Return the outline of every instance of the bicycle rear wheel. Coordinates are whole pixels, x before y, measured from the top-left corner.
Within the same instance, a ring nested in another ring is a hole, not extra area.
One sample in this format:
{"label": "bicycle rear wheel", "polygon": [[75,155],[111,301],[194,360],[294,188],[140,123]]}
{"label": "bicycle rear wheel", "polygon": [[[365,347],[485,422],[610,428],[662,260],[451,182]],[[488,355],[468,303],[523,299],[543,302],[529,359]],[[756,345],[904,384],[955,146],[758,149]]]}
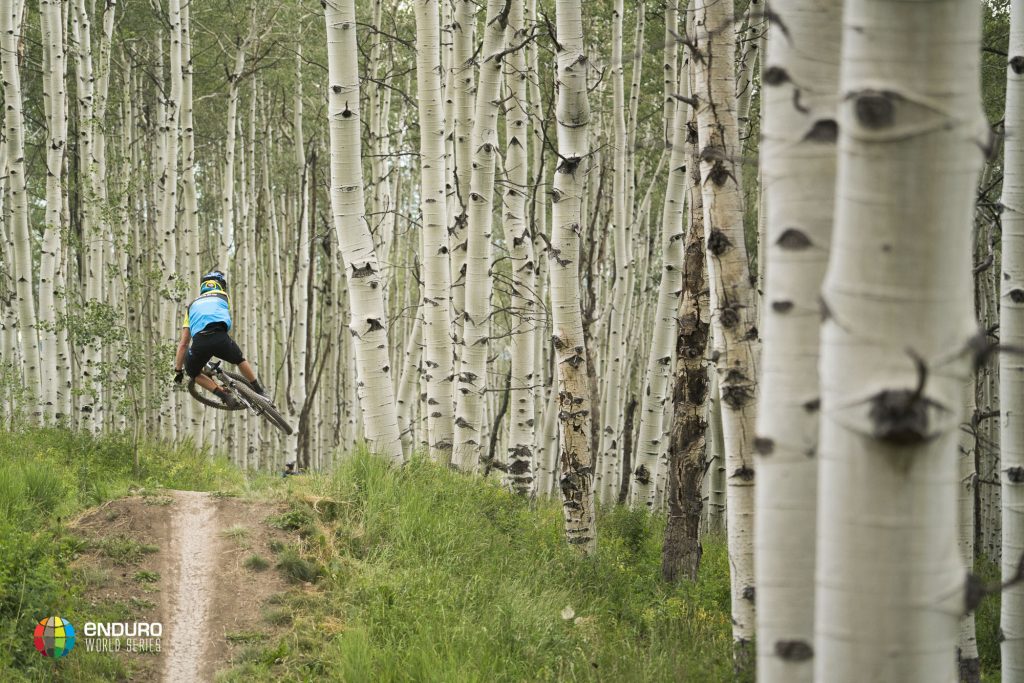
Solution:
{"label": "bicycle rear wheel", "polygon": [[188,391],[193,398],[204,405],[216,409],[230,411],[242,410],[245,407],[240,404],[233,407],[226,406],[222,401],[211,396],[195,383],[195,379],[188,382]]}
{"label": "bicycle rear wheel", "polygon": [[[277,410],[275,406],[266,398],[254,391],[246,381],[243,379],[235,384],[235,390],[254,406],[258,407],[259,412],[265,416],[268,421],[287,435],[291,435],[294,430]],[[234,373],[228,373],[231,378],[235,379]]]}

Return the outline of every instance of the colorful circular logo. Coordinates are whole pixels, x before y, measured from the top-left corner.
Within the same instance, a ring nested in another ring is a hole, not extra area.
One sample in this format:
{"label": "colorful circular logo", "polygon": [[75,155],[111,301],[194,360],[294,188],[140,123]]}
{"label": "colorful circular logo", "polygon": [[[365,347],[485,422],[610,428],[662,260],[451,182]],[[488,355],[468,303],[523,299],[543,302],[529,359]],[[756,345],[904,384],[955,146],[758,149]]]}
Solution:
{"label": "colorful circular logo", "polygon": [[58,616],[53,616],[41,620],[36,627],[34,633],[34,645],[39,652],[48,657],[59,658],[69,654],[75,644],[75,630],[71,622]]}

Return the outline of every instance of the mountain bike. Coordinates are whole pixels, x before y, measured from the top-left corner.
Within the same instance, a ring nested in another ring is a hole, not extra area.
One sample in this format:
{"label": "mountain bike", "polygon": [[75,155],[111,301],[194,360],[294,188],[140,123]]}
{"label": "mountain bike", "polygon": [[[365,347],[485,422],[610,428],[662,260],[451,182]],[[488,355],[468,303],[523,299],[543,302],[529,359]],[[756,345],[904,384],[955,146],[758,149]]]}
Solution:
{"label": "mountain bike", "polygon": [[207,393],[190,378],[188,385],[188,390],[192,397],[204,405],[216,409],[233,411],[247,409],[254,415],[262,416],[287,435],[291,435],[294,430],[287,422],[270,399],[257,393],[241,375],[222,369],[220,361],[208,363],[201,372],[215,381],[230,395],[234,398],[234,406],[226,405],[217,398]]}

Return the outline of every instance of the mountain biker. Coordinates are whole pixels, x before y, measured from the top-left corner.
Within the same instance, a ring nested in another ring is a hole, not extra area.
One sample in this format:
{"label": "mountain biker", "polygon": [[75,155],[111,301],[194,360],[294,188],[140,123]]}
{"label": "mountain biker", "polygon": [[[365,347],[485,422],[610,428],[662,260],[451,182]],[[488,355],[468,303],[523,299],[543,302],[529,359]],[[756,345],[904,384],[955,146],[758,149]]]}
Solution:
{"label": "mountain biker", "polygon": [[211,378],[202,374],[202,370],[213,356],[236,365],[241,373],[256,392],[267,397],[266,391],[257,378],[254,371],[238,346],[228,333],[232,325],[227,290],[227,280],[225,274],[217,270],[204,274],[200,280],[200,294],[187,308],[182,326],[182,332],[175,359],[175,383],[180,384],[186,372],[197,384],[212,392],[228,407],[235,407],[237,403],[233,396]]}

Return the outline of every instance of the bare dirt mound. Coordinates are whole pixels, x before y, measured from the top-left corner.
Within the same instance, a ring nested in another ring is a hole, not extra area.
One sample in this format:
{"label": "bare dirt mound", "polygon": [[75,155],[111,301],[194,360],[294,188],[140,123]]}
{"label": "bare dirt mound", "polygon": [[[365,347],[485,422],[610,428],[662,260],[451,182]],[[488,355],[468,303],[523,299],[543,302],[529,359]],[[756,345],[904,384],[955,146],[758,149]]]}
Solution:
{"label": "bare dirt mound", "polygon": [[[273,627],[260,617],[267,599],[286,590],[287,584],[275,568],[274,544],[288,542],[287,534],[271,527],[266,520],[280,511],[274,504],[188,491],[165,491],[157,495],[133,497],[110,502],[85,514],[74,525],[88,546],[76,562],[85,580],[87,601],[96,608],[96,616],[85,614],[83,621],[161,623],[162,631],[157,652],[154,639],[111,638],[106,643],[118,642],[118,656],[130,659],[134,681],[163,681],[167,683],[212,681],[216,671],[230,663],[234,654],[247,644],[273,637]],[[103,647],[103,639],[94,639],[91,645]],[[80,640],[86,639],[80,628]]]}

